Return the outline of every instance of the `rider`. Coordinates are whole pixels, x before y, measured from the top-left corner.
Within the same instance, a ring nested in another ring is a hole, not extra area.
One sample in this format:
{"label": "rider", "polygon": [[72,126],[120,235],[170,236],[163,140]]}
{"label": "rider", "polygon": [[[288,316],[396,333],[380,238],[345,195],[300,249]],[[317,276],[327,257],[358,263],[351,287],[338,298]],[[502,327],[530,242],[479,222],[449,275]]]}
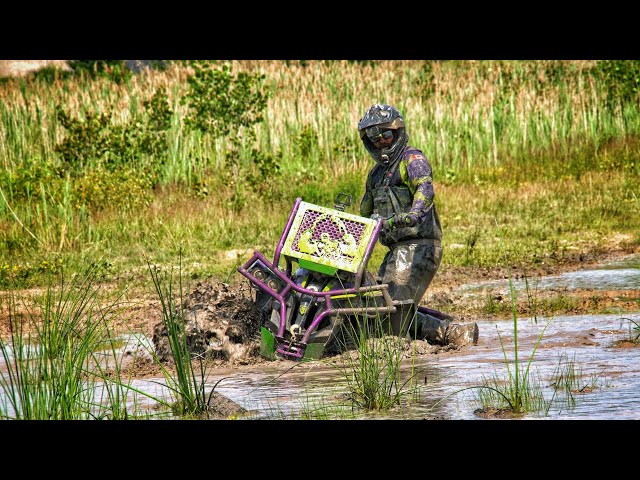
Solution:
{"label": "rider", "polygon": [[379,236],[380,243],[389,248],[378,271],[378,281],[389,285],[389,294],[396,301],[400,301],[396,311],[389,319],[393,334],[405,336],[408,332],[413,336],[434,343],[463,345],[478,342],[478,324],[454,324],[449,320],[418,312],[417,307],[439,267],[442,256],[441,236],[442,230],[435,204],[431,165],[422,151],[408,144],[408,137],[403,117],[395,107],[385,104],[374,104],[365,113],[358,123],[359,135],[366,149],[376,163],[370,171],[367,178],[365,192],[360,205],[360,215],[383,221]]}

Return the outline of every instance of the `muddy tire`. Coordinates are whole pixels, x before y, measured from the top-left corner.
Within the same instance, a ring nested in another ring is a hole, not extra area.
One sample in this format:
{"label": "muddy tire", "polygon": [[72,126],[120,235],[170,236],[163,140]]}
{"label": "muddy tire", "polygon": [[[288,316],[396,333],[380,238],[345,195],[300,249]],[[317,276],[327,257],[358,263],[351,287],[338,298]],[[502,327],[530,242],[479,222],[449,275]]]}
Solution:
{"label": "muddy tire", "polygon": [[330,338],[325,347],[325,352],[330,355],[338,354],[357,347],[358,338],[356,334],[357,330],[354,324],[355,320],[354,317],[341,315],[339,319],[339,324],[334,329]]}

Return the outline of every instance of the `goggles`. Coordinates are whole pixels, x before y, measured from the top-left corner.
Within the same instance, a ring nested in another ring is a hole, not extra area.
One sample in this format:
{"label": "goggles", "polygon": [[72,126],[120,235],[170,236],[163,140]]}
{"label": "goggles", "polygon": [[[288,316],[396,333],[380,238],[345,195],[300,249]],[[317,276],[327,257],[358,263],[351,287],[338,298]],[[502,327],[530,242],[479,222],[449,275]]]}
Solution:
{"label": "goggles", "polygon": [[393,130],[388,130],[380,131],[379,127],[375,126],[366,129],[366,133],[371,142],[375,143],[383,139],[387,140],[393,138]]}

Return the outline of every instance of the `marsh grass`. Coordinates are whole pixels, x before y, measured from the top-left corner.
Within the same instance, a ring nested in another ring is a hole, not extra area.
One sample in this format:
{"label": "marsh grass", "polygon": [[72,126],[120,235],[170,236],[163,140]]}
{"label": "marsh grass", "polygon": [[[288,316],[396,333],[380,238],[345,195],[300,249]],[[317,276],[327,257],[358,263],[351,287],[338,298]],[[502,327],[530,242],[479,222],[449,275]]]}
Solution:
{"label": "marsh grass", "polygon": [[300,398],[298,399],[299,407],[295,413],[290,416],[293,418],[303,420],[345,420],[358,418],[358,411],[354,407],[352,403],[348,401],[331,401],[327,399],[326,391],[321,395],[312,395],[307,392]]}
{"label": "marsh grass", "polygon": [[[354,409],[353,405],[349,402],[342,404],[329,401],[320,396],[303,393],[296,401],[296,405],[291,407],[285,407],[278,399],[272,400],[260,410],[266,412],[259,417],[268,420],[352,420],[358,418],[358,410]],[[252,419],[251,414],[246,417]]]}
{"label": "marsh grass", "polygon": [[604,374],[604,370],[594,373],[586,374],[581,366],[575,363],[575,356],[571,359],[564,353],[561,357],[552,375],[550,385],[554,390],[554,396],[558,391],[564,396],[567,405],[571,408],[575,407],[577,400],[577,395],[587,394],[592,392],[607,384],[607,380]]}
{"label": "marsh grass", "polygon": [[[133,352],[126,352],[127,343],[138,335],[131,333],[129,339],[123,340],[122,336],[113,337],[109,330],[105,339],[94,354],[95,363],[91,374],[102,381],[99,387],[100,396],[98,401],[99,405],[108,405],[109,409],[96,418],[101,419],[129,420],[134,419],[149,419],[171,417],[171,403],[166,400],[162,394],[154,395],[148,391],[137,388],[133,384],[135,374],[134,370],[136,360],[145,354],[153,353],[153,346],[143,344],[138,341]],[[128,370],[124,365],[124,355],[132,355],[133,361]],[[153,402],[153,407],[149,407],[149,401]]]}
{"label": "marsh grass", "polygon": [[[563,354],[551,375],[549,382],[544,381],[539,372],[531,372],[526,382],[522,382],[518,393],[520,409],[516,411],[513,407],[515,403],[514,385],[511,380],[506,380],[496,373],[491,377],[484,378],[483,387],[478,388],[476,399],[485,412],[493,409],[509,411],[519,416],[528,413],[548,416],[552,407],[556,405],[560,414],[565,407],[571,410],[577,406],[578,396],[592,392],[607,383],[603,372],[586,374],[581,366],[577,365],[574,358],[569,360],[566,354]],[[545,392],[547,387],[551,387],[553,392],[550,398]]]}
{"label": "marsh grass", "polygon": [[[514,359],[512,368],[507,355],[507,350],[499,331],[498,336],[503,354],[507,373],[506,379],[495,373],[493,377],[485,378],[481,387],[471,387],[477,390],[477,399],[483,409],[491,408],[506,409],[516,415],[522,415],[526,413],[541,413],[548,415],[552,404],[560,402],[573,409],[576,404],[576,395],[590,392],[599,387],[602,372],[586,376],[580,366],[576,366],[575,359],[568,360],[565,354],[561,357],[552,375],[550,384],[554,393],[548,401],[544,392],[545,388],[539,373],[531,371],[531,365],[538,347],[551,319],[542,328],[527,362],[522,364],[519,360],[517,302],[515,289],[510,274],[509,279],[513,320]],[[532,322],[537,324],[540,303],[537,299],[537,288],[532,289],[525,275],[525,290],[529,310],[532,315]]]}
{"label": "marsh grass", "polygon": [[483,378],[483,386],[477,389],[477,399],[482,409],[490,409],[507,410],[517,416],[522,415],[528,412],[548,412],[549,402],[545,400],[544,391],[544,386],[539,374],[534,372],[525,376],[516,384],[513,378],[509,376],[506,381],[504,377],[496,372],[493,376]]}
{"label": "marsh grass", "polygon": [[[345,323],[342,332],[342,340],[345,352],[342,357],[344,362],[334,366],[341,372],[345,380],[349,396],[354,406],[366,410],[386,411],[401,404],[403,399],[411,400],[416,398],[416,391],[421,386],[414,380],[417,374],[413,361],[409,373],[401,371],[407,339],[391,334],[389,323],[379,314],[372,318],[356,316],[354,321]],[[348,349],[349,345],[356,349]]]}
{"label": "marsh grass", "polygon": [[[513,328],[513,339],[514,345],[513,350],[514,358],[512,371],[505,346],[499,331],[498,336],[504,357],[506,369],[507,369],[508,379],[503,390],[504,397],[512,411],[517,414],[525,412],[539,409],[541,403],[538,385],[540,384],[530,379],[530,368],[536,352],[545,332],[551,321],[551,318],[544,326],[541,331],[530,355],[527,364],[520,365],[518,345],[518,328],[517,297],[513,282],[510,275],[509,282],[512,308]],[[532,318],[537,325],[537,316]],[[531,296],[528,290],[526,295]]]}
{"label": "marsh grass", "polygon": [[626,320],[628,323],[628,337],[631,342],[635,344],[640,343],[640,324],[634,320],[629,318],[623,318],[620,320]]}
{"label": "marsh grass", "polygon": [[[125,419],[138,415],[134,407],[129,407],[125,400],[130,392],[135,390],[120,374],[116,342],[109,325],[118,314],[119,299],[112,299],[105,304],[99,294],[94,268],[90,267],[81,275],[74,275],[68,283],[64,274],[50,277],[46,292],[40,297],[31,299],[19,298],[14,290],[8,290],[0,302],[0,310],[7,310],[9,337],[0,337],[0,350],[7,370],[0,375],[2,398],[0,412],[3,418],[31,420]],[[109,376],[105,373],[112,365],[116,370]]]}
{"label": "marsh grass", "polygon": [[[511,269],[507,266],[509,277],[509,291],[512,310],[513,330],[513,369],[511,368],[505,345],[498,330],[498,335],[507,372],[507,381],[503,383],[493,382],[494,386],[488,390],[500,393],[500,397],[505,401],[511,411],[516,415],[531,411],[538,411],[544,407],[544,397],[541,393],[540,382],[538,376],[532,378],[530,369],[536,352],[546,330],[552,319],[545,324],[537,338],[536,342],[526,364],[521,365],[519,357],[520,353],[518,347],[518,329],[517,294],[511,274]],[[537,309],[537,290],[531,291],[527,275],[525,277],[527,302],[532,311],[532,323],[538,324]]]}
{"label": "marsh grass", "polygon": [[[513,362],[509,359],[506,346],[496,325],[497,333],[504,359],[504,363],[506,370],[506,378],[496,372],[492,377],[483,377],[483,384],[460,389],[440,400],[436,405],[452,395],[468,390],[474,390],[478,402],[483,410],[491,409],[506,410],[517,417],[530,412],[548,412],[550,401],[545,400],[542,384],[539,373],[532,371],[531,367],[536,351],[551,320],[546,323],[539,334],[527,362],[522,362],[520,358],[521,353],[518,346],[518,327],[517,294],[513,281],[510,268],[506,267],[509,274],[509,286],[513,325]],[[533,311],[532,323],[538,324],[536,290],[530,290],[528,280],[525,276],[525,282],[528,305]]]}
{"label": "marsh grass", "polygon": [[177,282],[178,292],[174,291],[175,283],[173,266],[168,272],[148,262],[148,268],[162,308],[162,323],[167,335],[173,362],[173,370],[168,368],[160,362],[167,386],[175,400],[171,408],[177,416],[190,417],[206,416],[209,409],[209,403],[217,386],[222,380],[218,381],[207,396],[206,389],[206,383],[207,363],[201,353],[192,354],[189,349],[186,328],[187,319],[184,309],[184,293],[182,269],[182,251],[180,248]]}
{"label": "marsh grass", "polygon": [[[30,79],[6,82],[0,88],[0,166],[0,284],[12,275],[26,287],[43,283],[44,274],[37,266],[45,255],[56,251],[65,261],[83,257],[89,251],[110,251],[115,271],[122,276],[145,268],[144,261],[130,251],[152,251],[155,258],[166,256],[174,244],[164,227],[171,221],[175,234],[191,246],[187,265],[198,263],[195,275],[224,275],[228,270],[213,253],[233,248],[272,245],[295,197],[328,206],[339,190],[360,197],[371,161],[360,143],[354,125],[374,97],[401,107],[410,127],[411,143],[423,149],[434,167],[434,177],[448,242],[466,245],[465,255],[444,255],[445,263],[491,266],[500,257],[489,238],[504,237],[518,262],[531,257],[543,262],[558,251],[561,256],[572,253],[555,248],[562,239],[570,249],[592,249],[592,242],[603,243],[601,231],[628,232],[638,240],[638,187],[640,112],[636,102],[609,102],[616,83],[600,74],[597,61],[396,61],[364,62],[321,61],[232,61],[231,71],[265,74],[265,92],[269,93],[263,121],[256,125],[253,141],[248,134],[234,156],[226,139],[212,140],[184,126],[190,110],[184,103],[192,70],[186,62],[172,62],[167,69],[114,82],[108,78],[83,76],[46,82]],[[141,117],[146,99],[161,88],[166,89],[171,114],[163,153],[146,159],[159,166],[158,183],[151,191],[134,176],[124,178],[83,171],[75,179],[65,174],[57,147],[69,136],[56,113],[60,105],[79,123],[111,110],[111,132]],[[260,177],[270,158],[279,160],[280,172],[272,178]],[[266,179],[270,188],[254,191],[253,186],[242,179]],[[230,159],[236,159],[240,179],[226,176]],[[498,215],[511,228],[496,230],[488,220]],[[125,209],[119,200],[133,202]],[[376,253],[372,266],[382,258]]]}

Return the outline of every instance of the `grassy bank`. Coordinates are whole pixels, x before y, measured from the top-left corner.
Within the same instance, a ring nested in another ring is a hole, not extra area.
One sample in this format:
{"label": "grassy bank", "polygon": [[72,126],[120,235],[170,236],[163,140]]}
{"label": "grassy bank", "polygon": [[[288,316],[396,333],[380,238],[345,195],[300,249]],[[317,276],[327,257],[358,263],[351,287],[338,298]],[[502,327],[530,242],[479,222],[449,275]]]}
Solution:
{"label": "grassy bank", "polygon": [[[155,263],[175,263],[182,245],[184,271],[193,278],[216,277],[233,282],[237,263],[249,257],[255,247],[271,255],[295,198],[331,207],[338,191],[353,195],[356,209],[371,162],[357,136],[356,124],[371,102],[395,104],[405,115],[411,144],[422,148],[433,164],[438,206],[445,231],[443,269],[450,265],[490,266],[499,264],[505,248],[512,264],[536,264],[576,252],[598,251],[617,237],[629,245],[640,244],[640,147],[637,140],[640,127],[637,87],[619,68],[633,73],[636,62],[512,61],[460,61],[309,62],[232,62],[226,72],[218,62],[208,70],[183,62],[169,63],[168,68],[114,81],[113,76],[89,74],[4,81],[0,86],[0,190],[0,286],[15,282],[20,288],[41,285],[44,273],[89,262],[97,264],[106,280],[135,281],[150,287],[146,273],[146,258]],[[232,108],[243,101],[255,115],[250,119]],[[370,266],[375,269],[385,251],[377,247]],[[264,93],[263,109],[256,93]]]}

